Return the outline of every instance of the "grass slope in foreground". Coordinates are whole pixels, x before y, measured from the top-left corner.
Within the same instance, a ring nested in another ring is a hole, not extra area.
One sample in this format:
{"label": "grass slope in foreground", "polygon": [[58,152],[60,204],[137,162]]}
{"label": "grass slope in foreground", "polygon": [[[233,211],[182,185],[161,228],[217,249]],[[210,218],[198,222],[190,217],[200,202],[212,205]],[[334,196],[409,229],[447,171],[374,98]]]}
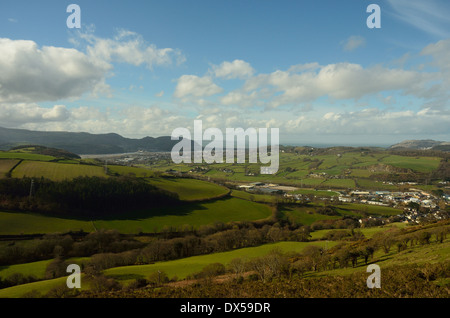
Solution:
{"label": "grass slope in foreground", "polygon": [[292,241],[288,242],[282,242],[260,245],[262,246],[242,248],[230,251],[190,257],[171,261],[157,262],[153,264],[118,267],[105,270],[103,274],[118,279],[130,277],[137,278],[145,278],[152,273],[158,271],[164,271],[170,277],[176,276],[179,279],[184,279],[189,275],[201,271],[207,265],[213,263],[221,263],[225,265],[229,264],[233,259],[238,258],[249,259],[265,255],[274,249],[279,249],[283,252],[301,252],[306,246],[313,245],[323,247],[327,246],[329,248],[338,243],[336,242],[297,242]]}
{"label": "grass slope in foreground", "polygon": [[[272,250],[278,248],[285,252],[301,252],[306,246],[310,245],[325,246],[326,242],[277,242],[279,243],[268,244],[231,251],[198,256],[146,265],[141,265],[118,267],[109,269],[104,271],[105,275],[112,277],[125,284],[137,278],[141,277],[145,278],[150,274],[156,271],[161,270],[167,273],[169,277],[177,276],[180,279],[184,279],[190,274],[201,271],[208,264],[219,262],[225,265],[235,258],[248,258],[248,259],[265,255]],[[47,280],[0,289],[0,298],[20,298],[25,294],[35,290],[42,294],[48,293],[51,289],[61,285],[65,285],[66,277],[61,277],[56,279]],[[82,290],[90,287],[83,284],[83,276],[81,277],[82,285]],[[328,247],[335,243],[328,242]],[[30,265],[35,266],[35,264]]]}

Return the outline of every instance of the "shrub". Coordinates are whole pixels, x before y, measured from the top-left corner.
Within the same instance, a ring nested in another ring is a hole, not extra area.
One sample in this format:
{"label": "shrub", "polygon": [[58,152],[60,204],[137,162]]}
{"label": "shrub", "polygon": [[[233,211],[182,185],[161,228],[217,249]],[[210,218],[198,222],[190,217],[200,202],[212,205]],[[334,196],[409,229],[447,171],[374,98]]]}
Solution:
{"label": "shrub", "polygon": [[202,270],[202,271],[194,275],[195,278],[210,278],[224,274],[225,274],[226,270],[224,265],[220,263],[211,263],[213,264],[206,265]]}
{"label": "shrub", "polygon": [[167,274],[163,271],[157,271],[152,273],[147,277],[147,279],[148,283],[155,286],[159,286],[162,284],[169,282],[169,279]]}

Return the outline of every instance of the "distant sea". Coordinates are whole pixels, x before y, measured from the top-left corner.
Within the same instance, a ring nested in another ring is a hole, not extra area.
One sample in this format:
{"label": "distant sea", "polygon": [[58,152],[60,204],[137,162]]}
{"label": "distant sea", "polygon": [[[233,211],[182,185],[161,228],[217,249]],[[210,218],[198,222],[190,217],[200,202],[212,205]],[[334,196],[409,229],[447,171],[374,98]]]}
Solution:
{"label": "distant sea", "polygon": [[318,148],[339,147],[376,147],[387,148],[391,146],[391,144],[345,144],[325,143],[316,143],[306,144],[286,143],[281,143],[282,145],[287,146],[294,146],[298,147],[307,146]]}

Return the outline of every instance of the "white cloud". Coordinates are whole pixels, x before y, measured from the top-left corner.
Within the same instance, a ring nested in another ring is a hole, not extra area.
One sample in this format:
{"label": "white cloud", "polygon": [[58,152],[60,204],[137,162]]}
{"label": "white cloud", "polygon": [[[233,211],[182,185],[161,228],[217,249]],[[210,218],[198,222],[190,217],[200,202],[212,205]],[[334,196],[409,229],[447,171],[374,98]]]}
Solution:
{"label": "white cloud", "polygon": [[347,40],[342,43],[344,51],[352,51],[360,47],[364,46],[366,42],[364,37],[360,36],[350,36]]}
{"label": "white cloud", "polygon": [[46,46],[39,48],[35,42],[24,40],[13,40],[5,38],[0,38],[0,102],[18,103],[23,102],[53,101],[66,98],[76,98],[87,92],[96,91],[105,91],[109,88],[104,81],[106,74],[111,68],[109,64],[93,59],[81,52],[74,49]]}
{"label": "white cloud", "polygon": [[233,91],[220,98],[220,102],[224,105],[235,105],[243,107],[257,106],[262,104],[261,103],[258,99],[259,99],[259,94],[255,91],[254,91],[249,94],[237,91]]}
{"label": "white cloud", "polygon": [[312,63],[300,64],[291,66],[288,70],[289,73],[295,73],[309,71],[313,71],[320,68],[321,67],[318,62],[314,62]]}
{"label": "white cloud", "polygon": [[231,62],[226,61],[217,66],[215,64],[212,69],[216,77],[228,79],[241,78],[247,78],[253,75],[254,71],[250,64],[242,60],[237,59]]}
{"label": "white cloud", "polygon": [[323,96],[327,96],[336,99],[358,99],[368,95],[386,91],[399,91],[403,93],[422,97],[431,92],[426,84],[430,81],[437,78],[436,74],[397,69],[392,69],[379,66],[364,68],[360,64],[338,63],[324,66],[309,68],[305,72],[293,73],[278,70],[269,74],[259,74],[247,80],[243,87],[243,91],[250,92],[265,88],[272,91],[272,98],[269,104],[273,107],[287,104],[313,101]]}
{"label": "white cloud", "polygon": [[150,70],[156,65],[170,65],[174,63],[179,64],[183,63],[186,59],[180,50],[171,48],[158,48],[156,45],[147,43],[141,35],[131,31],[120,29],[114,38],[101,38],[96,36],[91,32],[81,33],[77,33],[78,37],[71,39],[71,42],[77,45],[81,45],[81,43],[86,43],[86,51],[89,56],[110,63],[114,62],[125,63],[137,66],[144,65]]}
{"label": "white cloud", "polygon": [[177,81],[177,85],[174,93],[174,97],[181,98],[189,96],[200,97],[209,96],[223,92],[221,88],[214,83],[211,78],[207,76],[201,77],[194,75],[182,75]]}
{"label": "white cloud", "polygon": [[438,79],[434,82],[429,94],[429,100],[426,104],[427,107],[430,106],[437,109],[448,109],[450,105],[450,58],[449,54],[450,50],[450,38],[445,40],[442,40],[427,46],[421,51],[421,55],[427,55],[432,56],[433,60],[429,63],[432,67],[437,68]]}
{"label": "white cloud", "polygon": [[181,115],[158,106],[145,107],[139,106],[130,106],[126,108],[118,108],[101,110],[94,107],[83,106],[72,108],[68,108],[63,105],[58,105],[48,108],[42,107],[36,104],[18,103],[20,104],[0,104],[0,126],[8,127],[20,128],[43,131],[73,131],[77,132],[104,133],[114,132],[129,137],[158,136],[169,135],[174,127],[180,127],[186,124],[186,118]]}
{"label": "white cloud", "polygon": [[28,123],[38,123],[51,122],[66,121],[70,116],[70,112],[65,105],[56,105],[51,108],[45,108],[33,103],[0,103],[0,125],[9,127],[17,125],[22,125]]}
{"label": "white cloud", "polygon": [[450,38],[445,40],[441,40],[435,43],[430,44],[421,51],[421,55],[430,55],[434,58],[432,64],[438,67],[439,69],[450,73]]}

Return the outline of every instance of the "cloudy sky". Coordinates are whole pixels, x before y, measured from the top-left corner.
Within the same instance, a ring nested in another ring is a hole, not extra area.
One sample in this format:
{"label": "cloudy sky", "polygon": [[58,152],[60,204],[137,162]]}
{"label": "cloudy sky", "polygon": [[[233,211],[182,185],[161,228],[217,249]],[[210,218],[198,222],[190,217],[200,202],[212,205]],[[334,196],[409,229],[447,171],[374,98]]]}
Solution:
{"label": "cloudy sky", "polygon": [[[203,119],[203,127],[232,128],[279,128],[281,144],[389,145],[407,139],[423,139],[450,140],[450,2],[445,0],[327,1],[212,0],[116,1],[44,1],[2,0],[0,4],[0,126],[38,130],[81,131],[96,133],[114,132],[133,138],[168,135],[177,127],[192,128],[194,119]],[[81,28],[68,29],[66,8],[73,2],[81,7]],[[366,22],[369,14],[366,9],[373,2],[381,7],[381,29],[368,29]]]}

